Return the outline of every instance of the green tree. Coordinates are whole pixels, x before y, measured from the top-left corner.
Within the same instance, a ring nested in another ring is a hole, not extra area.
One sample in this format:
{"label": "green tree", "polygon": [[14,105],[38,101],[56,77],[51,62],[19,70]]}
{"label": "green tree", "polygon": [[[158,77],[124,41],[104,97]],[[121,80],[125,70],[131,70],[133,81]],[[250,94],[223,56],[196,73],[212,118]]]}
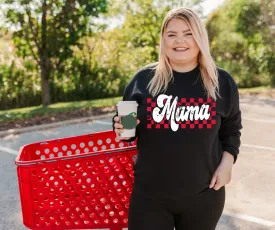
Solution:
{"label": "green tree", "polygon": [[73,50],[72,46],[80,46],[79,39],[88,34],[93,35],[91,30],[89,34],[89,28],[96,26],[92,21],[93,17],[98,17],[99,13],[107,12],[107,4],[106,0],[43,0],[39,1],[35,0],[0,0],[0,3],[5,4],[7,9],[4,13],[7,27],[13,25],[16,31],[13,34],[13,39],[17,48],[18,54],[23,57],[32,57],[36,62],[40,68],[42,95],[42,103],[45,107],[51,103],[49,83],[55,71],[63,71],[65,60],[72,56]]}
{"label": "green tree", "polygon": [[242,8],[238,16],[236,28],[237,32],[241,32],[247,41],[249,49],[247,49],[248,55],[248,65],[253,68],[255,73],[260,74],[261,71],[268,71],[270,76],[270,81],[273,86],[275,86],[275,77],[274,73],[275,69],[275,58],[274,54],[275,50],[275,43],[274,39],[275,31],[275,20],[274,16],[275,12],[275,2],[272,0],[263,0],[261,1],[255,0],[244,1]]}
{"label": "green tree", "polygon": [[268,43],[269,43],[273,53],[275,53],[275,42],[274,38],[275,34],[275,1],[273,0],[262,0],[260,1],[261,15],[262,16],[261,18],[264,25],[268,28],[268,32],[264,38],[265,38]]}
{"label": "green tree", "polygon": [[251,87],[269,83],[272,78],[272,73],[267,65],[274,68],[274,64],[268,64],[272,58],[271,46],[274,41],[270,41],[271,30],[264,20],[263,13],[261,7],[263,2],[255,0],[250,0],[246,1],[240,0],[226,0],[223,5],[213,12],[209,17],[207,21],[207,28],[209,35],[212,52],[218,63],[218,64],[227,69],[235,76],[240,87]]}
{"label": "green tree", "polygon": [[[127,47],[129,53],[137,52],[147,58],[145,59],[146,63],[158,61],[158,49],[160,36],[160,32],[163,20],[165,16],[168,11],[174,8],[181,7],[191,7],[197,11],[200,15],[202,12],[202,8],[200,4],[203,0],[173,0],[169,1],[165,0],[121,0],[119,1],[112,1],[111,4],[112,10],[109,12],[112,12],[112,16],[119,15],[123,14],[125,19],[121,29],[122,33],[124,34],[122,44],[123,42],[124,47]],[[144,59],[140,57],[140,62],[137,66],[144,65]]]}

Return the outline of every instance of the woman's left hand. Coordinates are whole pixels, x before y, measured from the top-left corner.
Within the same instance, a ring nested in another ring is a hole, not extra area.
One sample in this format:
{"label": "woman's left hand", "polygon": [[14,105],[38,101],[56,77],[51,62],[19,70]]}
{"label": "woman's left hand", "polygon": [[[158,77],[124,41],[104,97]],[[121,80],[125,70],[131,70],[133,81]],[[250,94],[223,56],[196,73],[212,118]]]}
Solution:
{"label": "woman's left hand", "polygon": [[213,188],[216,190],[218,190],[223,186],[227,184],[231,181],[232,168],[234,159],[232,155],[231,154],[227,152],[223,152],[223,157],[221,161],[212,178],[209,188]]}

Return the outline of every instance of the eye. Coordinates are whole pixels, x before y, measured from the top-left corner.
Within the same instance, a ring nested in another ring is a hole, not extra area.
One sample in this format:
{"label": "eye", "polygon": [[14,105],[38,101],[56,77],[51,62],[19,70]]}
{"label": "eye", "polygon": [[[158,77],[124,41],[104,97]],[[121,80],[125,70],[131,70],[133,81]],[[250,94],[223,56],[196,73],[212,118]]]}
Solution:
{"label": "eye", "polygon": [[189,34],[185,34],[188,35],[192,35],[192,33],[187,33]]}
{"label": "eye", "polygon": [[175,35],[170,35],[167,37],[171,37]]}

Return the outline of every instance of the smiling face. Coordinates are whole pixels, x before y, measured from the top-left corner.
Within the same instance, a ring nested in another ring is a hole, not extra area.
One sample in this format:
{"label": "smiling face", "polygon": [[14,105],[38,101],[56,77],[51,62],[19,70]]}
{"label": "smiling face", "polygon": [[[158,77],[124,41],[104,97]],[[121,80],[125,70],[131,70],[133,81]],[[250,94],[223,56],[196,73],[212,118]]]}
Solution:
{"label": "smiling face", "polygon": [[[175,67],[179,70],[181,66],[185,66],[185,68],[191,68],[197,65],[198,61],[198,55],[200,50],[195,41],[191,31],[188,25],[184,20],[175,18],[168,21],[167,27],[164,31],[163,36],[163,41],[164,45],[163,48],[165,53],[169,59],[171,65]],[[181,50],[176,50],[175,48],[185,48]]]}

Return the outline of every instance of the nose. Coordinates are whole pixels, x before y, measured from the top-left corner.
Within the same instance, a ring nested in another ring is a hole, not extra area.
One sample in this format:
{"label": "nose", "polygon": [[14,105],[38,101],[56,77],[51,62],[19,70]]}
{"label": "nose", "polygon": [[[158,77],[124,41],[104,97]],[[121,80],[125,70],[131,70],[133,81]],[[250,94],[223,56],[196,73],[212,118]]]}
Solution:
{"label": "nose", "polygon": [[183,38],[177,38],[176,40],[176,44],[178,44],[185,43],[185,39]]}
{"label": "nose", "polygon": [[178,44],[186,42],[186,39],[183,37],[177,37],[175,41],[176,41],[176,44]]}

